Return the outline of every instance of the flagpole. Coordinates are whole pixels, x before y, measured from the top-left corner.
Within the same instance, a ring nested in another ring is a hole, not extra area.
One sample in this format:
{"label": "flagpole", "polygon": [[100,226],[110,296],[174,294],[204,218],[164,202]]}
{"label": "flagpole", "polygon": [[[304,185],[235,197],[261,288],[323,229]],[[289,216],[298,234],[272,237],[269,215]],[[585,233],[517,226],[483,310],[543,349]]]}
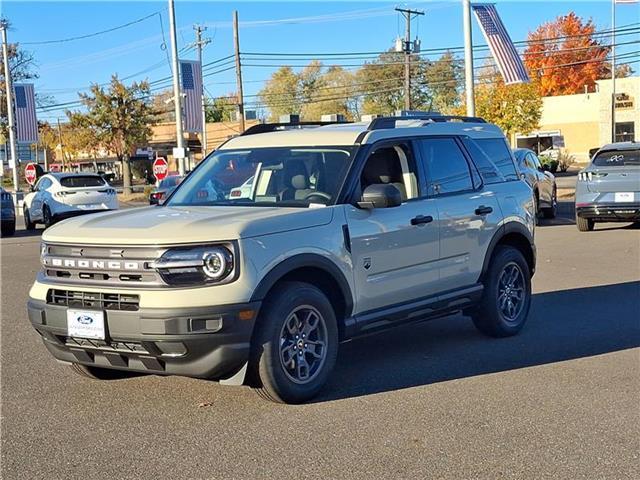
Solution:
{"label": "flagpole", "polygon": [[471,16],[470,0],[463,0],[463,20],[464,42],[465,68],[465,81],[466,103],[466,110],[467,116],[471,117],[475,116],[474,76],[472,43]]}
{"label": "flagpole", "polygon": [[611,74],[612,83],[611,106],[611,141],[615,143],[616,139],[615,114],[616,78],[616,36],[615,38],[616,30],[616,0],[612,0],[612,51]]}

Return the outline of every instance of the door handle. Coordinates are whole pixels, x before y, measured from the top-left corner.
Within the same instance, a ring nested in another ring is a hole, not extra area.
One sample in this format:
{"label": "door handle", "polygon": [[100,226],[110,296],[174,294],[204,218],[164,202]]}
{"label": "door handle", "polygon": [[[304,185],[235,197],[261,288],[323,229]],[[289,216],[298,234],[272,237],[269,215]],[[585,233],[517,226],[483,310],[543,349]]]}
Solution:
{"label": "door handle", "polygon": [[489,206],[486,206],[482,205],[475,209],[475,214],[478,215],[485,215],[489,214],[493,212],[493,208]]}
{"label": "door handle", "polygon": [[419,215],[411,219],[411,225],[418,225],[431,223],[433,220],[433,218],[434,217],[430,216]]}

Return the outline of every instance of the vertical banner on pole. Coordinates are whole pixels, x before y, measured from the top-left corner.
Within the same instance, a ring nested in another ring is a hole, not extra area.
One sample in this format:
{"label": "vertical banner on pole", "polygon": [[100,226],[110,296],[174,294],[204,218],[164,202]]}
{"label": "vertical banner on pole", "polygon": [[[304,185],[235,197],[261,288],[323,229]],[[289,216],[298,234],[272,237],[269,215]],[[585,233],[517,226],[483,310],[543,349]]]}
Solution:
{"label": "vertical banner on pole", "polygon": [[38,143],[38,126],[37,121],[34,88],[33,84],[14,84],[16,125],[17,142]]}
{"label": "vertical banner on pole", "polygon": [[202,122],[202,102],[203,88],[201,78],[201,62],[181,60],[180,63],[182,90],[185,96],[183,104],[184,106],[184,131],[191,132],[200,133],[203,127]]}

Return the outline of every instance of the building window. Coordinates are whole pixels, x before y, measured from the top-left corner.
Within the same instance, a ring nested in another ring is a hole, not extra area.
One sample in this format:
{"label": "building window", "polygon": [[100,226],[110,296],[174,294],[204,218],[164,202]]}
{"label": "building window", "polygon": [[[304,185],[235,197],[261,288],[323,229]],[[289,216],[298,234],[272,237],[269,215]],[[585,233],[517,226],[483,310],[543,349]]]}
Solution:
{"label": "building window", "polygon": [[634,122],[621,122],[615,124],[615,141],[618,142],[635,141],[635,126]]}

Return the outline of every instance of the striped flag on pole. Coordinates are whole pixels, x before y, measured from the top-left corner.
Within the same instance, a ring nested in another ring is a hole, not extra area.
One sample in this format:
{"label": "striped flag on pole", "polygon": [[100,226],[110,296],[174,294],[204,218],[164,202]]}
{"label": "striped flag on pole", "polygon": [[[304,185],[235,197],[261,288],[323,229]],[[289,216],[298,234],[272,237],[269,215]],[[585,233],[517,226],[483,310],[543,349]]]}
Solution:
{"label": "striped flag on pole", "polygon": [[201,68],[201,62],[181,60],[180,65],[182,87],[182,91],[185,95],[183,104],[184,108],[184,130],[187,132],[202,132],[202,98],[203,92]]}
{"label": "striped flag on pole", "polygon": [[505,83],[506,84],[525,83],[530,81],[527,71],[506,29],[503,24],[495,7],[493,4],[481,4],[472,6],[487,42]]}
{"label": "striped flag on pole", "polygon": [[14,84],[15,111],[16,115],[16,125],[17,141],[35,143],[38,141],[38,129],[34,91],[34,84]]}

